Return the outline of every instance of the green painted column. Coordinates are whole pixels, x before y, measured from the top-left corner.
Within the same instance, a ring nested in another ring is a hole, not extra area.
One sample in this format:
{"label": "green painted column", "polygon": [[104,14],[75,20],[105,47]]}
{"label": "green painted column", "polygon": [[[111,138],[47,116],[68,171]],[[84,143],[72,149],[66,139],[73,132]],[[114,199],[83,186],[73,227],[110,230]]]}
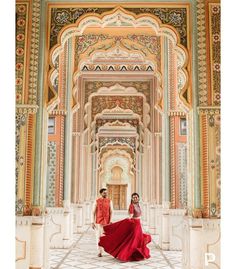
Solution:
{"label": "green painted column", "polygon": [[66,98],[65,102],[66,110],[67,113],[65,119],[65,138],[64,167],[64,195],[63,200],[70,201],[71,197],[71,183],[72,169],[71,171],[72,163],[72,116],[73,118],[71,106],[72,94],[72,66],[73,62],[72,55],[72,41],[73,40],[69,39],[66,44],[67,48],[67,55],[66,84]]}
{"label": "green painted column", "polygon": [[44,70],[45,58],[46,24],[46,6],[44,1],[40,1],[40,26],[39,49],[39,56],[38,54],[39,61],[38,70],[37,93],[37,100],[38,110],[36,116],[36,125],[35,148],[35,156],[34,171],[33,194],[33,206],[44,206],[46,199],[46,193],[45,189],[46,185],[46,169],[47,155],[46,157],[47,149],[47,115],[46,106],[44,98]]}
{"label": "green painted column", "polygon": [[168,51],[168,41],[166,37],[164,39],[164,79],[163,92],[164,108],[163,119],[163,123],[162,150],[162,166],[164,185],[163,194],[163,201],[168,202],[170,202],[170,189],[171,185],[170,178],[170,149],[169,128],[169,118],[168,114],[169,106],[169,101],[168,90],[169,86],[168,81],[168,64],[169,60]]}
{"label": "green painted column", "polygon": [[199,96],[198,95],[198,61],[197,54],[198,56],[197,37],[197,19],[196,12],[197,8],[196,5],[196,1],[194,1],[194,2],[191,6],[192,10],[193,36],[192,34],[193,53],[192,68],[193,88],[193,122],[194,144],[194,204],[194,208],[199,209],[201,208],[201,189],[200,168],[200,138],[199,121],[198,110],[197,112],[198,100]]}

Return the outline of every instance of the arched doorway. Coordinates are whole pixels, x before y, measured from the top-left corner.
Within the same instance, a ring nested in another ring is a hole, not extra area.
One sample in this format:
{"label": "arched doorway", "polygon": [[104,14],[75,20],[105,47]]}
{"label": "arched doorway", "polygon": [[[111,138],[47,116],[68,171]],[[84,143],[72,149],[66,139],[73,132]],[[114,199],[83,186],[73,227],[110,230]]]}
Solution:
{"label": "arched doorway", "polygon": [[[187,87],[188,74],[186,70],[187,58],[187,52],[178,42],[178,36],[173,28],[163,25],[151,15],[137,16],[125,11],[120,7],[101,17],[94,15],[79,19],[76,25],[66,27],[59,36],[58,46],[54,47],[51,52],[52,68],[50,75],[51,87],[56,96],[50,100],[50,111],[57,104],[56,99],[60,95],[55,93],[55,86],[60,76],[65,70],[70,70],[73,80],[69,83],[72,88],[71,95],[73,101],[72,106],[69,107],[71,118],[67,120],[67,136],[73,136],[69,149],[73,157],[72,165],[66,165],[68,172],[72,174],[72,201],[85,202],[95,198],[99,187],[99,180],[97,175],[98,161],[101,148],[108,144],[125,143],[134,149],[136,189],[141,195],[143,202],[160,204],[164,201],[171,202],[171,207],[176,208],[186,204],[187,173],[182,173],[189,168],[188,157],[191,152],[191,140],[187,141],[187,136],[179,134],[182,119],[186,119],[191,127],[191,114],[188,114],[189,104],[189,98],[182,96]],[[108,109],[115,111],[103,119],[104,124],[115,122],[118,118],[113,116],[123,109],[123,122],[132,121],[127,116],[127,110],[131,113],[139,115],[140,120],[136,126],[136,136],[125,135],[117,137],[110,134],[105,137],[99,136],[100,123],[96,120],[96,115],[104,113]],[[131,85],[137,85],[137,87],[125,87],[117,83],[122,74],[124,85],[132,81]],[[140,31],[147,31],[148,37],[141,36]],[[85,40],[89,41],[87,47],[80,47]],[[156,46],[147,48],[147,40]],[[143,87],[142,83],[149,81],[149,86]],[[184,151],[189,142],[189,152]],[[121,28],[124,30],[124,34],[120,36]],[[61,84],[61,93],[65,92]],[[92,80],[98,80],[93,85]],[[169,168],[165,163],[171,163]],[[181,163],[177,160],[180,155]],[[97,74],[101,71],[102,77]],[[109,87],[103,86],[111,83]],[[64,63],[58,66],[59,62]],[[166,74],[162,69],[163,65]],[[102,87],[97,87],[98,83]]]}

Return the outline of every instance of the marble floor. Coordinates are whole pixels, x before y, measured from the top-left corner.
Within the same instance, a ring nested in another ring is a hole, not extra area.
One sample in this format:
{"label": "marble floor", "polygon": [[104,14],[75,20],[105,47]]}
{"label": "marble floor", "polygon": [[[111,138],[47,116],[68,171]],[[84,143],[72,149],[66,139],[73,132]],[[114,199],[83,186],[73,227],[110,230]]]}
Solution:
{"label": "marble floor", "polygon": [[117,260],[111,256],[105,253],[101,258],[97,257],[97,252],[95,240],[95,234],[91,227],[87,226],[84,232],[80,234],[74,234],[73,243],[71,249],[50,249],[50,269],[79,269],[77,268],[96,269],[103,268],[110,269],[108,268],[117,269],[127,268],[146,269],[153,268],[160,269],[182,269],[181,263],[182,253],[179,251],[163,251],[159,249],[158,245],[156,245],[157,240],[157,236],[152,236],[152,242],[148,246],[150,250],[151,258],[143,261],[135,262],[129,262],[123,263]]}

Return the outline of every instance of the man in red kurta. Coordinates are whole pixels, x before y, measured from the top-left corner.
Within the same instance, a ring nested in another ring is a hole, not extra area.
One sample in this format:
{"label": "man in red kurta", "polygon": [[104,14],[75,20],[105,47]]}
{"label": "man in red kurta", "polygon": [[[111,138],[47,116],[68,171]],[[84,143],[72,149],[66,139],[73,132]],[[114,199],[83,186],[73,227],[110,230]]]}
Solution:
{"label": "man in red kurta", "polygon": [[100,237],[103,233],[103,226],[111,223],[112,216],[113,210],[113,206],[112,201],[108,198],[107,197],[107,189],[103,188],[100,191],[100,193],[101,197],[97,199],[93,205],[92,214],[92,228],[95,229],[96,233],[97,244],[99,253],[98,254],[99,257],[102,257],[102,254],[103,248],[98,246],[98,244]]}

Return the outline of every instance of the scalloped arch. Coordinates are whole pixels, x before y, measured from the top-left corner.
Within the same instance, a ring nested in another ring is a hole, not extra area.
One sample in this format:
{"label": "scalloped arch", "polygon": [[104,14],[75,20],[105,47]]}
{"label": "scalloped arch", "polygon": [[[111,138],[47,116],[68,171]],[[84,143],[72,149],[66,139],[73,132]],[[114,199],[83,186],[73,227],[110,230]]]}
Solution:
{"label": "scalloped arch", "polygon": [[[61,51],[62,51],[67,40],[73,36],[78,36],[82,34],[87,27],[94,26],[103,28],[106,27],[120,27],[122,26],[135,28],[142,27],[150,27],[153,29],[157,36],[165,36],[173,43],[178,59],[185,58],[184,62],[179,61],[180,65],[178,74],[180,74],[181,79],[180,87],[179,91],[180,99],[184,106],[188,107],[189,106],[182,95],[187,87],[188,79],[188,73],[186,69],[188,54],[186,50],[180,43],[180,39],[178,34],[174,27],[168,25],[162,24],[158,18],[151,14],[145,14],[136,15],[130,12],[125,10],[121,7],[118,7],[113,10],[102,14],[86,14],[77,20],[77,22],[64,27],[60,32],[58,36],[58,44],[53,47],[50,52],[50,64],[52,68],[49,73],[49,86],[53,91],[53,80],[58,72],[56,67],[57,63],[57,58]],[[75,85],[78,74],[78,73],[73,75],[73,81]],[[73,91],[73,99],[75,99],[76,88],[74,86]],[[57,99],[56,94],[52,101],[51,99],[51,103]],[[79,107],[79,104],[76,104],[74,110]],[[160,80],[159,75],[156,77]]]}

